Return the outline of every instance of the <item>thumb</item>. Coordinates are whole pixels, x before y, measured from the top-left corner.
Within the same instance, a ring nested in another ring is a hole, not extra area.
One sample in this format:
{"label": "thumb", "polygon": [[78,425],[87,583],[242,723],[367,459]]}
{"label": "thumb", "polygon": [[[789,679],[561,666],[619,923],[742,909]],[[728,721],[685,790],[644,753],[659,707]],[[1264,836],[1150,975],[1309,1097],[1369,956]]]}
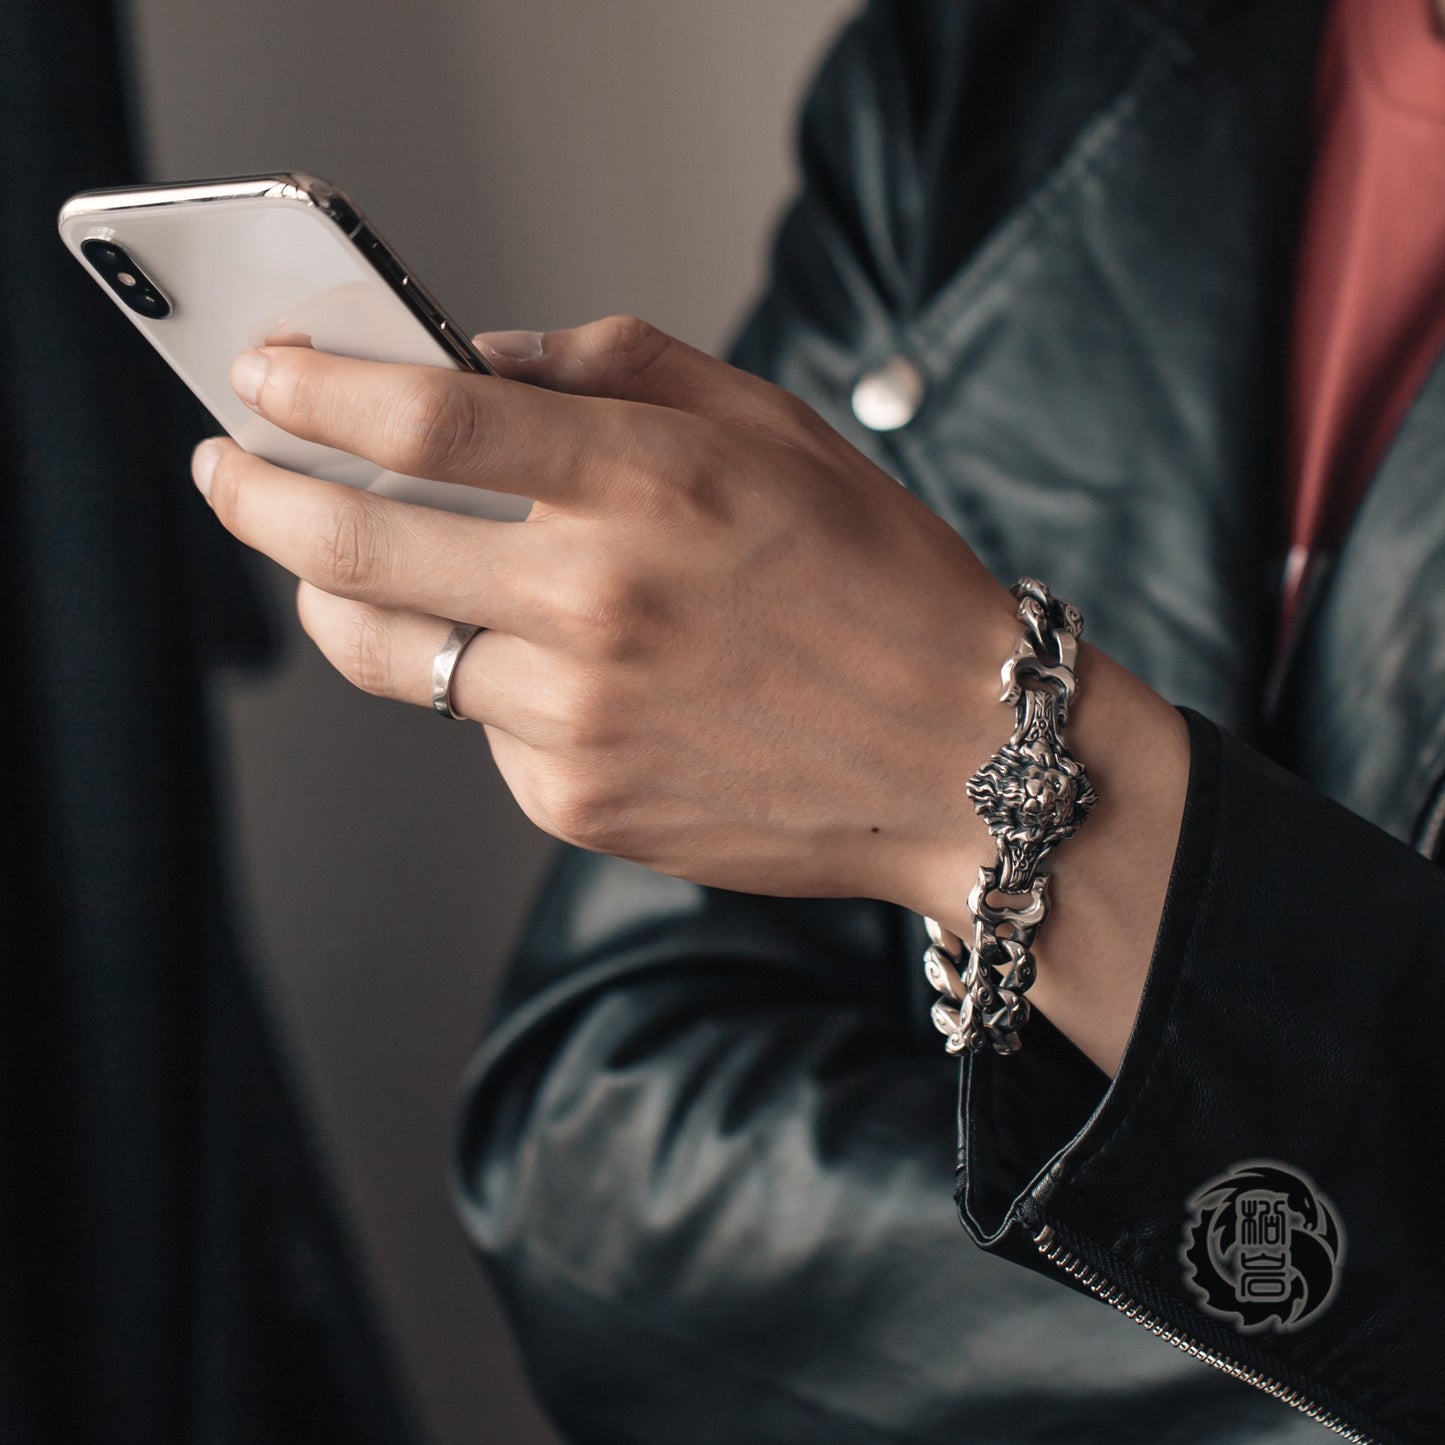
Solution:
{"label": "thumb", "polygon": [[472,339],[488,363],[504,377],[569,393],[665,406],[724,421],[758,424],[802,404],[772,384],[732,367],[632,316],[613,316],[575,328],[544,333],[512,331],[479,334]]}

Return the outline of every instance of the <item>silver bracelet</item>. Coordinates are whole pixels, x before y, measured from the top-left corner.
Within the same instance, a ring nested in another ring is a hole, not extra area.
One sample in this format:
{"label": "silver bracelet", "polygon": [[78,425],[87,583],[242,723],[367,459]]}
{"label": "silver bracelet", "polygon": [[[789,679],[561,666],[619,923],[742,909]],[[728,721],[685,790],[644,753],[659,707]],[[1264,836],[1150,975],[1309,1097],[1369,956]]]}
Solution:
{"label": "silver bracelet", "polygon": [[[1001,668],[1002,702],[1017,707],[1012,737],[967,781],[967,793],[999,848],[994,866],[982,866],[966,904],[974,920],[973,947],[931,918],[924,919],[931,944],[923,957],[928,980],[942,995],[930,1012],[950,1054],[978,1051],[987,1044],[1003,1055],[1019,1050],[1019,1032],[1031,1013],[1025,994],[1036,978],[1033,938],[1049,912],[1048,875],[1037,872],[1048,852],[1075,833],[1098,799],[1082,764],[1070,754],[1061,736],[1077,686],[1076,661],[1083,618],[1071,604],[1054,599],[1042,582],[1026,577],[1012,587],[1025,632]],[[989,899],[996,893],[1017,901],[994,904]]]}

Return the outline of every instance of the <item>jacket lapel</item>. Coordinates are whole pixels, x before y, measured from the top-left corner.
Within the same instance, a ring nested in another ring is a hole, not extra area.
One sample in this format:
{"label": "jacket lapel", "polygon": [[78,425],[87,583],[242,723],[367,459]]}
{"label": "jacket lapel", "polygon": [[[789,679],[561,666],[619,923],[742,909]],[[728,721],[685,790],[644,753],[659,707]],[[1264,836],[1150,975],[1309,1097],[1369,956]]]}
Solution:
{"label": "jacket lapel", "polygon": [[1420,843],[1426,803],[1445,771],[1445,361],[1438,361],[1387,453],[1338,556],[1333,572],[1320,589],[1289,673],[1281,710],[1280,746],[1290,764],[1328,794],[1406,841]]}
{"label": "jacket lapel", "polygon": [[1256,732],[1275,600],[1285,363],[1300,206],[1308,165],[1309,113],[1321,6],[1314,3],[1175,3],[1120,8],[1116,44],[1148,35],[1126,84],[1090,115],[1052,173],[999,224],[940,291],[903,323],[902,345],[924,368],[930,398],[918,424],[877,442],[892,469],[955,525],[1002,580],[1036,572],[1085,611],[1091,637],[1173,700],[1195,706],[1245,735]]}

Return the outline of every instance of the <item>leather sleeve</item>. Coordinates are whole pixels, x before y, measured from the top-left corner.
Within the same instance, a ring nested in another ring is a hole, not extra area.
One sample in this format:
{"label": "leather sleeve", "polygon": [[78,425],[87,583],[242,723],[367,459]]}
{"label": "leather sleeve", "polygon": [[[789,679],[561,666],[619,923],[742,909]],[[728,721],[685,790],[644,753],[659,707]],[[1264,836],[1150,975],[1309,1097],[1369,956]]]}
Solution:
{"label": "leather sleeve", "polygon": [[[1445,1055],[1439,1035],[1445,1008],[1445,871],[1194,714],[1188,714],[1194,748],[1184,825],[1143,1000],[1118,1073],[1080,1130],[1040,1121],[1037,1101],[1071,1084],[1070,1061],[1048,1033],[1010,1059],[975,1057],[965,1065],[959,1207],[974,1239],[1000,1254],[1104,1296],[1243,1371],[1254,1371],[1373,1440],[1423,1442],[1445,1439],[1445,1336],[1439,1313],[1445,1274],[1429,1221],[1445,1162]],[[1280,1222],[1261,1233],[1262,1209]]]}
{"label": "leather sleeve", "polygon": [[[1117,1441],[1121,1419],[1175,1441],[1315,1438],[1292,1413],[1147,1336],[1119,1315],[969,1245],[952,1204],[958,1067],[921,1031],[905,979],[920,971],[899,911],[879,903],[785,901],[704,889],[607,857],[564,849],[533,914],[493,1025],[467,1079],[455,1181],[464,1222],[506,1299],[536,1391],[572,1439],[673,1442]],[[1082,1055],[1064,1053],[1074,1081],[1054,1102],[1072,1128],[1105,1079]]]}

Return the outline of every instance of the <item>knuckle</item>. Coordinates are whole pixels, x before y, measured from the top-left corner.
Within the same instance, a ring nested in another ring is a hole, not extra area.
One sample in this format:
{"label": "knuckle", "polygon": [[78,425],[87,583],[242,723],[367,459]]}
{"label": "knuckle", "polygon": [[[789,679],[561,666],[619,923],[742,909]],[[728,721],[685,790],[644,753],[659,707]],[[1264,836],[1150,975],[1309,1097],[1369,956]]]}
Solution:
{"label": "knuckle", "polygon": [[732,524],[738,488],[727,483],[735,468],[736,438],[720,425],[700,418],[689,418],[681,431],[653,449],[632,491],[649,505],[656,519],[696,537],[698,527]]}
{"label": "knuckle", "polygon": [[413,476],[447,476],[456,470],[475,449],[479,441],[475,397],[444,375],[425,374],[406,388],[398,398],[388,427],[397,469]]}
{"label": "knuckle", "polygon": [[607,577],[595,586],[588,594],[586,620],[596,643],[609,649],[636,634],[647,611],[646,590],[638,580],[625,576]]}
{"label": "knuckle", "polygon": [[731,513],[728,504],[732,492],[720,480],[726,463],[715,463],[703,452],[690,465],[680,467],[656,483],[653,493],[668,501],[685,516],[690,526],[707,521],[727,521]]}
{"label": "knuckle", "polygon": [[599,679],[584,677],[566,687],[559,698],[554,722],[557,735],[562,744],[575,758],[585,754],[600,755],[612,746],[617,736],[615,720],[619,716],[617,701]]}
{"label": "knuckle", "polygon": [[392,692],[392,642],[390,628],[381,614],[371,606],[356,607],[345,638],[342,665],[343,674],[358,688],[373,695],[390,696]]}
{"label": "knuckle", "polygon": [[233,529],[237,518],[237,500],[239,488],[239,470],[244,461],[245,454],[231,447],[223,447],[216,461],[207,497],[207,501],[211,509],[228,529]]}
{"label": "knuckle", "polygon": [[543,826],[555,836],[578,847],[597,852],[621,852],[625,832],[625,800],[601,779],[588,774],[569,771],[566,775],[553,771],[538,781],[536,802],[544,821]]}
{"label": "knuckle", "polygon": [[271,348],[266,373],[258,399],[263,405],[267,416],[303,433],[310,433],[330,415],[333,406],[324,383],[319,383],[314,371],[307,363],[311,358],[298,359],[289,353],[295,348]]}
{"label": "knuckle", "polygon": [[643,349],[652,349],[663,335],[643,319],[631,314],[614,314],[595,323],[598,345],[612,352],[625,355]]}
{"label": "knuckle", "polygon": [[325,509],[315,526],[309,549],[314,580],[326,591],[348,596],[364,591],[375,582],[381,570],[379,532],[371,504],[361,493],[346,495]]}
{"label": "knuckle", "polygon": [[659,607],[658,599],[644,579],[623,572],[603,571],[575,576],[556,594],[555,602],[567,629],[585,651],[613,662],[628,661],[642,650],[647,636],[656,624]]}
{"label": "knuckle", "polygon": [[670,345],[670,337],[635,315],[614,315],[596,323],[595,345],[598,352],[609,358],[615,374],[629,381],[635,381],[662,357]]}
{"label": "knuckle", "polygon": [[828,432],[832,430],[814,408],[794,393],[782,387],[772,387],[772,399],[782,421],[790,428],[809,434]]}

